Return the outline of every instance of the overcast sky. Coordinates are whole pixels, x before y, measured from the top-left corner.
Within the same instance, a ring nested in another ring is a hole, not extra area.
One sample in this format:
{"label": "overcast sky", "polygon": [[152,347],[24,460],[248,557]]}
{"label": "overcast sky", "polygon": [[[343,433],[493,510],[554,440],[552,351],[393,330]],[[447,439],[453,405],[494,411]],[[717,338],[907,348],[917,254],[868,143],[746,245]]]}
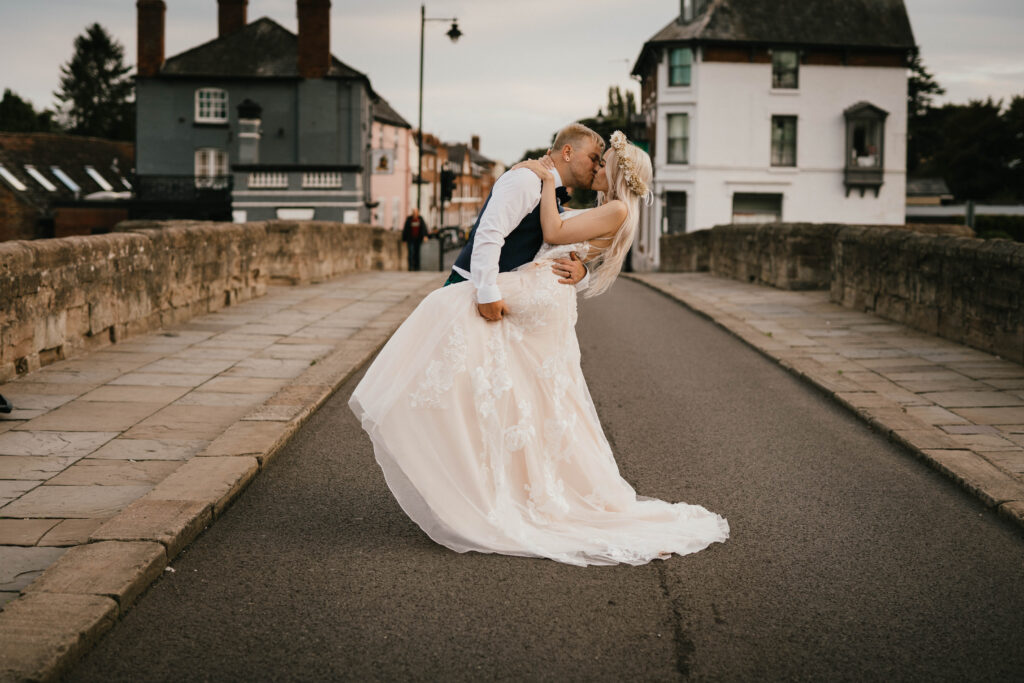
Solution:
{"label": "overcast sky", "polygon": [[[679,0],[431,0],[427,5],[428,17],[457,17],[464,35],[456,45],[447,39],[448,22],[427,22],[423,128],[447,141],[463,141],[479,133],[483,154],[504,161],[515,161],[525,149],[547,144],[553,131],[571,120],[592,115],[605,103],[610,84],[637,89],[629,74],[643,43],[678,14]],[[1005,98],[1024,93],[1024,0],[905,0],[925,63],[948,92],[940,101],[964,102],[972,98]],[[0,0],[0,88],[10,88],[39,108],[53,106],[60,65],[71,57],[73,40],[92,22],[100,22],[125,46],[127,62],[135,64],[135,0]],[[377,90],[415,127],[417,114],[420,3],[416,0],[332,0],[332,52],[344,62],[368,75]],[[216,0],[168,0],[166,52],[169,57],[216,37]],[[249,21],[265,16],[296,32],[295,0],[249,0]]]}

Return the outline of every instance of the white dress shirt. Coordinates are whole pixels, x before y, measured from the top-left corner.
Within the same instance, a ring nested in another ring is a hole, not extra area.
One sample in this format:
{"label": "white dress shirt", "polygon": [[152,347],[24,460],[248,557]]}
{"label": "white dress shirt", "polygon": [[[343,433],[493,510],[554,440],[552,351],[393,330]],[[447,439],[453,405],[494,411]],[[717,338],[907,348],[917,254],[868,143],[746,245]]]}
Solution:
{"label": "white dress shirt", "polygon": [[[493,187],[490,199],[476,229],[469,273],[456,266],[452,269],[473,283],[477,291],[477,303],[484,304],[501,300],[502,296],[496,282],[499,269],[499,255],[506,238],[530,212],[538,206],[541,196],[541,182],[534,172],[524,167],[506,172],[498,179]],[[576,285],[577,291],[583,291],[588,285],[589,273]],[[552,169],[556,188],[563,185],[557,170]]]}

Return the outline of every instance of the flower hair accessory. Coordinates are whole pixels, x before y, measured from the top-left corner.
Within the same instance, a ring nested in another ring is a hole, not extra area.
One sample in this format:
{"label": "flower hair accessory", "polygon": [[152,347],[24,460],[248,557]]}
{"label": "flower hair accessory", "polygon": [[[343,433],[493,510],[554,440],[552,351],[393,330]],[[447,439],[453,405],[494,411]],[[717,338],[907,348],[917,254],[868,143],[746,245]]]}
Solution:
{"label": "flower hair accessory", "polygon": [[610,137],[610,142],[617,155],[617,165],[622,171],[628,187],[636,195],[643,197],[648,193],[648,189],[645,183],[641,180],[637,174],[637,170],[633,161],[630,157],[624,155],[623,153],[629,143],[625,134],[620,131],[614,131]]}

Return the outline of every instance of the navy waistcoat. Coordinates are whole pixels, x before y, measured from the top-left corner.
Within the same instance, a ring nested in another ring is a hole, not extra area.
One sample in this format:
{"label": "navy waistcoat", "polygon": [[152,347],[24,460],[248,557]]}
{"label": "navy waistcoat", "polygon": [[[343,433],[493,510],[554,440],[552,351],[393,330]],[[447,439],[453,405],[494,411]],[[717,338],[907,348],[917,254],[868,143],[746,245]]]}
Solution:
{"label": "navy waistcoat", "polygon": [[[506,238],[500,252],[498,266],[499,272],[508,272],[523,264],[530,262],[543,244],[543,235],[540,217],[540,203],[537,207],[523,218],[517,226]],[[491,198],[490,193],[465,244],[454,264],[465,271],[470,272],[471,258],[477,229]],[[562,209],[559,201],[558,208],[560,213]]]}

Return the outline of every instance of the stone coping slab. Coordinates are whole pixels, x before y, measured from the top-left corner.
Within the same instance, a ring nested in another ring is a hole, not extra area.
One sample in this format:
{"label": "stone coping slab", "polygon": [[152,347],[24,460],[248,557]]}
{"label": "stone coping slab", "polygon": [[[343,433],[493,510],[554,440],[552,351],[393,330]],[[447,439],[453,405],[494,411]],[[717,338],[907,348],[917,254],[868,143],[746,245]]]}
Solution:
{"label": "stone coping slab", "polygon": [[39,592],[26,594],[6,604],[0,616],[0,681],[43,681],[56,680],[96,643],[102,635],[115,624],[118,614],[118,605],[112,598],[87,594],[63,594]]}
{"label": "stone coping slab", "polygon": [[[169,562],[225,511],[313,412],[378,350],[423,297],[442,283],[437,273],[371,273],[309,286],[272,288],[267,296],[215,314],[226,332],[197,332],[193,328],[206,325],[205,316],[168,331],[103,349],[106,366],[113,354],[124,353],[123,373],[102,383],[79,383],[65,395],[52,390],[50,380],[70,373],[52,370],[43,382],[40,371],[0,388],[25,386],[24,395],[60,397],[38,401],[43,413],[8,422],[18,429],[4,430],[0,419],[0,478],[32,490],[0,508],[0,548],[20,553],[33,573],[11,583],[20,594],[0,606],[0,679],[54,680],[81,656],[161,573]],[[88,431],[35,431],[26,424],[76,402],[77,427],[95,416],[114,426]],[[345,335],[326,343],[318,332],[313,343],[305,333],[326,319],[349,325]],[[189,348],[198,356],[221,348],[237,352],[206,357],[217,362],[189,364]],[[135,407],[108,418],[101,411],[116,403]],[[89,375],[88,355],[74,360],[77,374]],[[291,326],[312,322],[291,336],[283,336]],[[69,607],[65,612],[56,607],[62,598]],[[277,313],[283,322],[266,323]],[[245,318],[251,311],[258,328]]]}
{"label": "stone coping slab", "polygon": [[849,310],[831,302],[827,291],[785,291],[701,273],[631,273],[627,277],[651,287],[703,315],[825,393],[965,489],[983,503],[1024,529],[1024,451],[1015,428],[1024,422],[1024,409],[1016,382],[1024,378],[1024,366],[987,353],[932,336],[872,314]]}

